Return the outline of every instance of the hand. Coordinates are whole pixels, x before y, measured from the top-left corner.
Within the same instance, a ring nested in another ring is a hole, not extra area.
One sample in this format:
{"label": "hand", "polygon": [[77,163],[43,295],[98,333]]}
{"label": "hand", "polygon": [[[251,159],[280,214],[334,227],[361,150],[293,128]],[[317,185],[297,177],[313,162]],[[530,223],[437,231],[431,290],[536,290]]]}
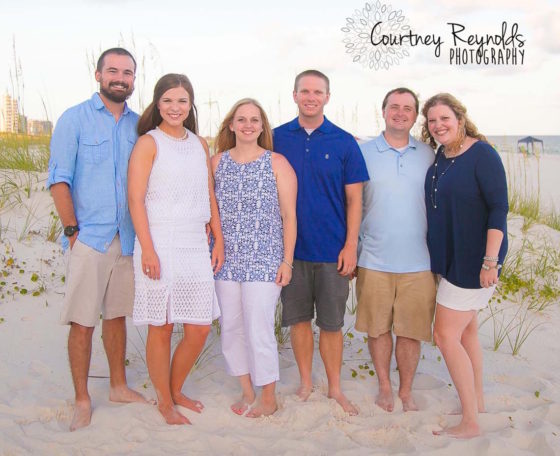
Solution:
{"label": "hand", "polygon": [[207,239],[208,244],[210,245],[211,241],[211,237],[210,236],[211,232],[211,228],[209,223],[208,222],[205,226]]}
{"label": "hand", "polygon": [[158,256],[154,249],[147,251],[142,251],[142,255],[141,259],[142,265],[142,270],[145,275],[151,279],[155,280],[159,280],[161,275],[160,264]]}
{"label": "hand", "polygon": [[351,272],[350,280],[352,280],[358,277],[358,274],[359,268],[357,265],[356,267],[352,273]]}
{"label": "hand", "polygon": [[214,245],[212,249],[211,256],[211,263],[214,274],[218,273],[222,267],[224,263],[225,257],[223,240],[215,240]]}
{"label": "hand", "polygon": [[494,268],[489,269],[491,270],[486,270],[481,268],[480,275],[480,285],[484,288],[488,288],[498,283],[498,270]]}
{"label": "hand", "polygon": [[286,263],[282,262],[279,267],[277,273],[275,280],[275,283],[280,286],[285,286],[289,284],[291,280],[292,276],[292,268],[288,265]]}
{"label": "hand", "polygon": [[347,245],[346,244],[340,252],[338,257],[337,270],[341,276],[350,276],[353,272],[356,267],[357,261],[357,248]]}
{"label": "hand", "polygon": [[75,232],[72,236],[68,238],[70,247],[70,249],[71,251],[78,237],[78,232]]}

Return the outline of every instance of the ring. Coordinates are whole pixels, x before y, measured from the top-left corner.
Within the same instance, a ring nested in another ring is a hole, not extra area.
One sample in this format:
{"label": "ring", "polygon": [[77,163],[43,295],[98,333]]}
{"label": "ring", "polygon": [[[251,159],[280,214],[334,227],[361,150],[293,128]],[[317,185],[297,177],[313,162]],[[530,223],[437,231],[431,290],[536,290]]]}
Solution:
{"label": "ring", "polygon": [[146,272],[149,273],[150,271],[150,269],[148,268],[146,268]]}

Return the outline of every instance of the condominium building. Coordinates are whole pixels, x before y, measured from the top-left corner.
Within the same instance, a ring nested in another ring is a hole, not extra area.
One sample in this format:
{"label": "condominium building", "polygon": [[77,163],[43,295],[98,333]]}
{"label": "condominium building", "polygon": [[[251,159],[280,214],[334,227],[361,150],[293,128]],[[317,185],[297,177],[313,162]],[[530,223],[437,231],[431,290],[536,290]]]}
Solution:
{"label": "condominium building", "polygon": [[20,125],[21,117],[19,113],[17,100],[13,98],[6,92],[0,100],[0,131],[5,132],[15,133],[19,133],[20,129]]}

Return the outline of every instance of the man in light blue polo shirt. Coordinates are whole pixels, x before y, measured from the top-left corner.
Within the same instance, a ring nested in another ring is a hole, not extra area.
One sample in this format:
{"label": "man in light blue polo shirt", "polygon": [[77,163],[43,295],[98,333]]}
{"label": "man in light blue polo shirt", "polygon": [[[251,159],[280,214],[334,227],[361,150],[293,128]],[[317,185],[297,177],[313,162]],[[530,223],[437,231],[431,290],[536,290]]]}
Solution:
{"label": "man in light blue polo shirt", "polygon": [[432,337],[431,329],[435,305],[435,281],[430,269],[430,261],[426,238],[427,226],[424,196],[424,183],[427,170],[434,161],[434,150],[410,136],[410,131],[417,118],[419,105],[417,96],[409,89],[400,88],[389,91],[382,103],[385,132],[361,146],[371,180],[365,184],[363,195],[363,217],[359,234],[357,292],[358,304],[355,328],[368,334],[368,345],[379,383],[379,392],[376,403],[388,412],[393,410],[394,402],[390,376],[390,364],[393,348],[392,332],[396,335],[395,354],[400,380],[399,395],[405,411],[418,409],[410,393],[420,354],[420,340],[430,341]]}
{"label": "man in light blue polo shirt", "polygon": [[70,431],[89,425],[91,418],[91,400],[87,386],[94,327],[99,323],[99,314],[103,316],[102,333],[110,371],[110,400],[117,402],[145,402],[144,398],[127,386],[125,371],[126,334],[125,317],[131,315],[134,290],[132,256],[135,235],[128,208],[127,193],[127,174],[129,157],[137,138],[136,129],[138,115],[130,110],[125,102],[134,90],[136,63],[132,55],[123,48],[112,48],[102,53],[98,61],[95,76],[101,89],[88,100],[65,111],[58,121],[52,136],[48,183],[54,202],[64,228],[63,246],[67,254],[66,291],[60,323],[71,325],[68,340],[68,350],[71,372],[75,390],[75,408]]}
{"label": "man in light blue polo shirt", "polygon": [[292,281],[282,289],[282,326],[289,326],[292,346],[300,374],[300,386],[297,393],[301,400],[306,400],[312,392],[312,367],[314,344],[311,322],[316,312],[316,324],[320,328],[319,347],[328,380],[328,397],[335,399],[346,412],[353,415],[359,412],[342,392],[340,382],[343,347],[342,329],[349,290],[349,280],[355,268],[357,259],[357,241],[361,215],[363,182],[368,180],[367,169],[355,139],[348,133],[330,122],[322,113],[330,97],[329,81],[326,75],[316,70],[306,70],[295,78],[293,97],[298,107],[298,117],[274,130],[274,150],[286,156],[298,178],[297,211],[297,237],[294,255]]}

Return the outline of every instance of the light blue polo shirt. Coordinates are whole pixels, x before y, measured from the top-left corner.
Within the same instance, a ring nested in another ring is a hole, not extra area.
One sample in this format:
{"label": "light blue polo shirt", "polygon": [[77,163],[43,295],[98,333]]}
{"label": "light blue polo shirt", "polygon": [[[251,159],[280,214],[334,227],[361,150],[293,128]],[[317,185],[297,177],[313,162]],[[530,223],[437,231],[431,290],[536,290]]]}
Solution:
{"label": "light blue polo shirt", "polygon": [[[110,111],[106,107],[97,92],[90,99],[65,111],[59,119],[52,136],[50,148],[49,173],[47,187],[60,182],[68,183],[70,189],[75,213],[79,228],[78,239],[85,244],[100,252],[106,252],[118,231],[123,255],[132,255],[135,234],[128,207],[127,190],[127,177],[129,157],[137,138],[136,127],[138,115],[125,106],[122,114],[117,122]],[[61,242],[65,250],[68,246],[68,239],[64,235]]]}
{"label": "light blue polo shirt", "polygon": [[390,146],[382,135],[360,146],[366,163],[370,179],[364,186],[363,195],[363,213],[359,236],[358,255],[358,266],[383,272],[404,273],[430,270],[430,258],[427,246],[427,225],[424,188],[426,172],[434,161],[435,155],[431,148],[410,136],[408,145],[401,151]]}

